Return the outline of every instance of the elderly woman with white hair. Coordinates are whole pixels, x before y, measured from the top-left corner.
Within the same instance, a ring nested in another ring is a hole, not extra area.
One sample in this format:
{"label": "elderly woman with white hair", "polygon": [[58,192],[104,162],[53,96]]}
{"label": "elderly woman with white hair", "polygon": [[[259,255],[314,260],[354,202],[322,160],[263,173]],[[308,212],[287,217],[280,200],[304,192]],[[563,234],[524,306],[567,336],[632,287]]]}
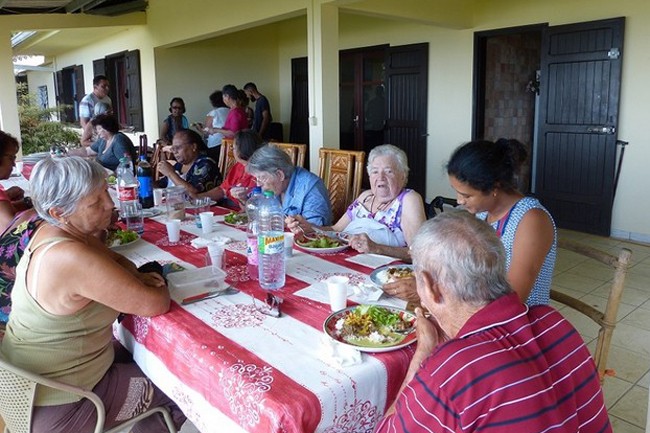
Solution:
{"label": "elderly woman with white hair", "polygon": [[[96,162],[77,157],[45,159],[36,165],[30,183],[35,209],[44,221],[32,236],[16,271],[16,280],[12,294],[13,307],[1,349],[2,356],[14,365],[52,379],[93,391],[102,399],[106,408],[106,428],[111,428],[119,421],[136,416],[152,407],[164,406],[169,409],[178,428],[185,420],[185,416],[172,401],[153,385],[132,360],[126,350],[113,339],[112,325],[120,312],[146,316],[164,314],[170,307],[169,293],[163,278],[156,273],[139,273],[134,264],[106,247],[93,233],[109,227],[114,203],[108,193],[104,169]],[[40,388],[36,392],[32,424],[33,432],[72,432],[92,431],[95,422],[94,405],[87,400],[62,392]],[[134,425],[134,432],[167,432],[161,416],[147,418]]]}
{"label": "elderly woman with white hair", "polygon": [[273,191],[280,201],[285,215],[302,215],[302,219],[310,224],[323,225],[331,223],[332,215],[328,192],[322,180],[316,175],[301,167],[294,166],[288,154],[281,149],[267,145],[255,151],[248,161],[246,171],[257,179],[257,183],[265,191]]}
{"label": "elderly woman with white hair", "polygon": [[[417,231],[426,218],[422,198],[416,191],[406,188],[409,168],[405,152],[393,145],[385,144],[375,147],[369,154],[367,167],[370,181],[370,189],[363,192],[348,208],[345,214],[332,227],[320,227],[320,229],[349,233],[350,246],[360,252],[382,254],[410,261],[408,247]],[[292,231],[309,233],[313,231],[312,225],[304,218],[298,216],[287,219],[287,225]]]}

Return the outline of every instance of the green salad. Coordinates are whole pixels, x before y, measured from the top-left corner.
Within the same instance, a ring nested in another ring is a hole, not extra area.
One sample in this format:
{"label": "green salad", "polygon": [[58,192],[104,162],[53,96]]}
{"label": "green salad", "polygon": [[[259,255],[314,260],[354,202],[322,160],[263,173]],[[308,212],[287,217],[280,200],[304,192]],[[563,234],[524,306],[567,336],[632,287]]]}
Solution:
{"label": "green salad", "polygon": [[110,185],[115,185],[117,182],[117,177],[114,175],[109,175],[107,179],[107,183]]}
{"label": "green salad", "polygon": [[232,212],[224,216],[224,221],[229,224],[234,225],[243,225],[248,223],[248,218],[246,214],[244,213],[240,213]]}
{"label": "green salad", "polygon": [[106,245],[110,247],[118,246],[126,244],[134,241],[138,239],[138,236],[136,232],[129,230],[123,230],[119,229],[114,231],[109,231],[106,240]]}
{"label": "green salad", "polygon": [[326,248],[334,248],[342,245],[341,241],[336,239],[321,235],[319,235],[314,239],[310,239],[306,238],[296,241],[300,246],[310,248],[317,248],[321,249]]}

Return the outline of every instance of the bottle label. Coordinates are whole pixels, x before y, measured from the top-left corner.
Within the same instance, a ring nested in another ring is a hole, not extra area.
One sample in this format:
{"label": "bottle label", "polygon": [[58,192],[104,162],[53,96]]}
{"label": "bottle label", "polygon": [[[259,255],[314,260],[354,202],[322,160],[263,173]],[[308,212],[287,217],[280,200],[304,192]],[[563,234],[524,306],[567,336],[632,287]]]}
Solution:
{"label": "bottle label", "polygon": [[284,254],[284,234],[282,233],[278,235],[260,235],[258,238],[258,250],[259,254],[277,254],[279,253]]}
{"label": "bottle label", "polygon": [[257,266],[259,262],[258,261],[258,242],[257,238],[253,237],[249,237],[247,240],[247,254],[248,264]]}
{"label": "bottle label", "polygon": [[137,186],[122,186],[118,188],[118,197],[119,201],[131,201],[138,200]]}
{"label": "bottle label", "polygon": [[145,198],[150,197],[153,195],[153,191],[152,178],[148,176],[138,176],[138,180],[140,184],[140,193],[141,197]]}

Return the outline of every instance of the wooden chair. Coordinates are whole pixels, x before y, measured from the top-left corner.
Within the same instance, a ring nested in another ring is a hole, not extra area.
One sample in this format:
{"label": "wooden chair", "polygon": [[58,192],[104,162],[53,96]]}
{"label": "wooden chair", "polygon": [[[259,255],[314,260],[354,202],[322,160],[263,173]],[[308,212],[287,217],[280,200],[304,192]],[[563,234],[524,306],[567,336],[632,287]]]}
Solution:
{"label": "wooden chair", "polygon": [[38,386],[52,388],[71,394],[78,395],[91,401],[95,406],[97,413],[97,419],[94,433],[118,433],[125,430],[137,422],[152,415],[161,414],[170,433],[177,433],[176,429],[170,414],[165,407],[155,407],[109,430],[104,430],[105,416],[105,408],[101,399],[94,393],[81,388],[65,384],[19,368],[0,358],[0,414],[5,423],[5,433],[27,433],[31,432],[35,393]]}
{"label": "wooden chair", "polygon": [[334,149],[321,148],[319,151],[319,175],[323,180],[328,191],[331,204],[332,204],[333,220],[335,222],[342,216],[347,208],[359,195],[361,191],[365,158],[365,152],[361,151],[353,151]]}
{"label": "wooden chair", "polygon": [[275,146],[280,148],[286,152],[290,156],[292,163],[296,166],[300,167],[304,167],[305,160],[306,156],[307,146],[306,144],[282,143],[278,142],[270,142],[269,145]]}
{"label": "wooden chair", "polygon": [[234,154],[233,147],[234,140],[229,138],[223,138],[220,150],[218,165],[221,174],[224,179],[229,171],[236,162]]}
{"label": "wooden chair", "polygon": [[155,182],[161,177],[162,177],[157,168],[158,162],[163,161],[175,161],[175,157],[171,151],[166,151],[162,148],[164,148],[166,144],[163,140],[159,140],[154,143],[153,150],[153,154],[151,160],[151,164],[153,171],[153,181]]}
{"label": "wooden chair", "polygon": [[568,306],[587,316],[600,326],[596,348],[593,356],[602,384],[604,376],[608,373],[607,362],[611,340],[616,324],[618,310],[624,287],[625,278],[631,259],[632,251],[626,248],[620,250],[618,257],[589,246],[573,241],[560,239],[558,243],[559,248],[571,251],[603,263],[614,270],[614,274],[606,305],[603,312],[593,306],[571,296],[551,289],[551,299]]}

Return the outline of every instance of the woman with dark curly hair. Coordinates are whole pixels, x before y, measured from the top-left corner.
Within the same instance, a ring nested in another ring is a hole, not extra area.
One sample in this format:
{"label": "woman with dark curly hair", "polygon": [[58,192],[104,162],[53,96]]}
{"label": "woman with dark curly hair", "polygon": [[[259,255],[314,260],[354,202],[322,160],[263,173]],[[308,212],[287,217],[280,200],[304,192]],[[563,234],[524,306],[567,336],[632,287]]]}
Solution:
{"label": "woman with dark curly hair", "polygon": [[136,153],[135,148],[129,137],[119,131],[119,122],[115,116],[108,114],[100,114],[93,118],[91,122],[99,138],[91,145],[91,149],[96,153],[96,160],[104,167],[114,171],[119,164],[119,159],[127,155],[135,162]]}

